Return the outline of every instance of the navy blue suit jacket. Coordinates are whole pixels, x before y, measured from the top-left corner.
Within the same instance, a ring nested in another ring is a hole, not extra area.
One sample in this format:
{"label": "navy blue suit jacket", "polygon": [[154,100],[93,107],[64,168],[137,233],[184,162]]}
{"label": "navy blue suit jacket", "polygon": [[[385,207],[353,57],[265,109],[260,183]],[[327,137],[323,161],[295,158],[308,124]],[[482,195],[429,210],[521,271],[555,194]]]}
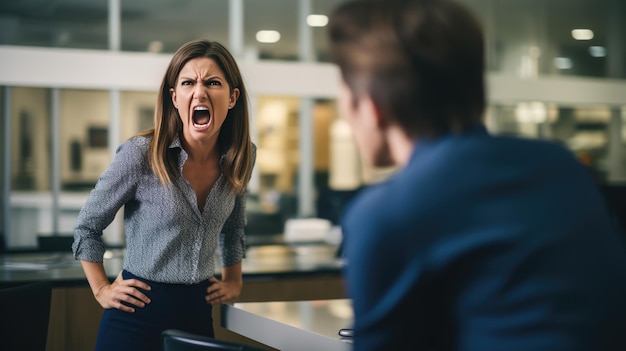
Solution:
{"label": "navy blue suit jacket", "polygon": [[418,142],[408,165],[385,182],[363,190],[347,208],[341,225],[345,235],[346,280],[355,315],[355,350],[463,350],[490,351],[626,350],[626,264],[625,252],[618,233],[610,218],[602,196],[587,170],[562,146],[543,141],[491,136],[482,126],[468,133]]}

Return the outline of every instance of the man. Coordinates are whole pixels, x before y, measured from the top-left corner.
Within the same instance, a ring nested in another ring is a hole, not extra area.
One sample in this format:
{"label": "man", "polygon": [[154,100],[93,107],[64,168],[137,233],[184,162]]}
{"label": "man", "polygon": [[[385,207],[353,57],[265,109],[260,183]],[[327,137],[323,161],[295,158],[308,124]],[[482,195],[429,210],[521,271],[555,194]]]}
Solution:
{"label": "man", "polygon": [[364,160],[374,167],[398,166],[398,172],[386,181],[362,191],[348,207],[343,218],[347,289],[355,311],[354,350],[518,350],[522,351],[561,350],[626,350],[626,260],[619,236],[610,219],[602,197],[586,169],[567,150],[551,142],[489,135],[482,123],[485,104],[484,40],[480,24],[464,6],[448,0],[361,1],[341,4],[330,18],[329,33],[332,54],[342,75],[341,111],[351,126]]}

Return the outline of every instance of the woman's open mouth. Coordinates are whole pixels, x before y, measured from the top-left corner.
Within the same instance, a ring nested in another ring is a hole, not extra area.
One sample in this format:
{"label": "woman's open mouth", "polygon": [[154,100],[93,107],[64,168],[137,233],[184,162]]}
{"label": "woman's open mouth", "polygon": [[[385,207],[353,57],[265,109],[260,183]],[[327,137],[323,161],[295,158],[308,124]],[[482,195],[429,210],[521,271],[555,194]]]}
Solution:
{"label": "woman's open mouth", "polygon": [[193,125],[196,129],[201,130],[207,129],[211,120],[211,116],[208,107],[202,106],[198,106],[194,108],[192,118]]}

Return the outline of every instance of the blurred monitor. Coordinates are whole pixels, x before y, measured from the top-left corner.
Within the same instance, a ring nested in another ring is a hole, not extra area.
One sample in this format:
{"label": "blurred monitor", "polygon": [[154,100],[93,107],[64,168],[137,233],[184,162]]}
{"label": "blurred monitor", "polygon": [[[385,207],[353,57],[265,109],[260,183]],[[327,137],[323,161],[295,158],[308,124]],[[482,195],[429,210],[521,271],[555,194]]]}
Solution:
{"label": "blurred monitor", "polygon": [[352,199],[362,189],[360,188],[352,190],[336,190],[328,188],[320,189],[316,205],[317,217],[330,220],[333,225],[339,225],[345,208]]}

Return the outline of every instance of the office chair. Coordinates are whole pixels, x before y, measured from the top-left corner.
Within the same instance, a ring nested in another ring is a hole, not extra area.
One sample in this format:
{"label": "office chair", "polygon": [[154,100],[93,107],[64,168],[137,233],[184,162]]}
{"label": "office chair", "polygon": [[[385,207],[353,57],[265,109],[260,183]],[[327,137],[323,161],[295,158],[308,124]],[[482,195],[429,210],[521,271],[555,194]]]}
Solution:
{"label": "office chair", "polygon": [[174,329],[167,329],[162,334],[163,351],[262,351],[261,349],[251,346],[231,342],[223,341],[208,337],[193,334]]}
{"label": "office chair", "polygon": [[72,253],[72,246],[74,239],[73,235],[67,235],[55,235],[49,236],[39,235],[37,236],[38,250],[41,252],[59,252]]}
{"label": "office chair", "polygon": [[0,318],[2,327],[0,329],[0,345],[3,350],[24,350],[43,351],[46,349],[50,312],[52,289],[52,284],[47,281],[24,284],[17,286],[0,289]]}

